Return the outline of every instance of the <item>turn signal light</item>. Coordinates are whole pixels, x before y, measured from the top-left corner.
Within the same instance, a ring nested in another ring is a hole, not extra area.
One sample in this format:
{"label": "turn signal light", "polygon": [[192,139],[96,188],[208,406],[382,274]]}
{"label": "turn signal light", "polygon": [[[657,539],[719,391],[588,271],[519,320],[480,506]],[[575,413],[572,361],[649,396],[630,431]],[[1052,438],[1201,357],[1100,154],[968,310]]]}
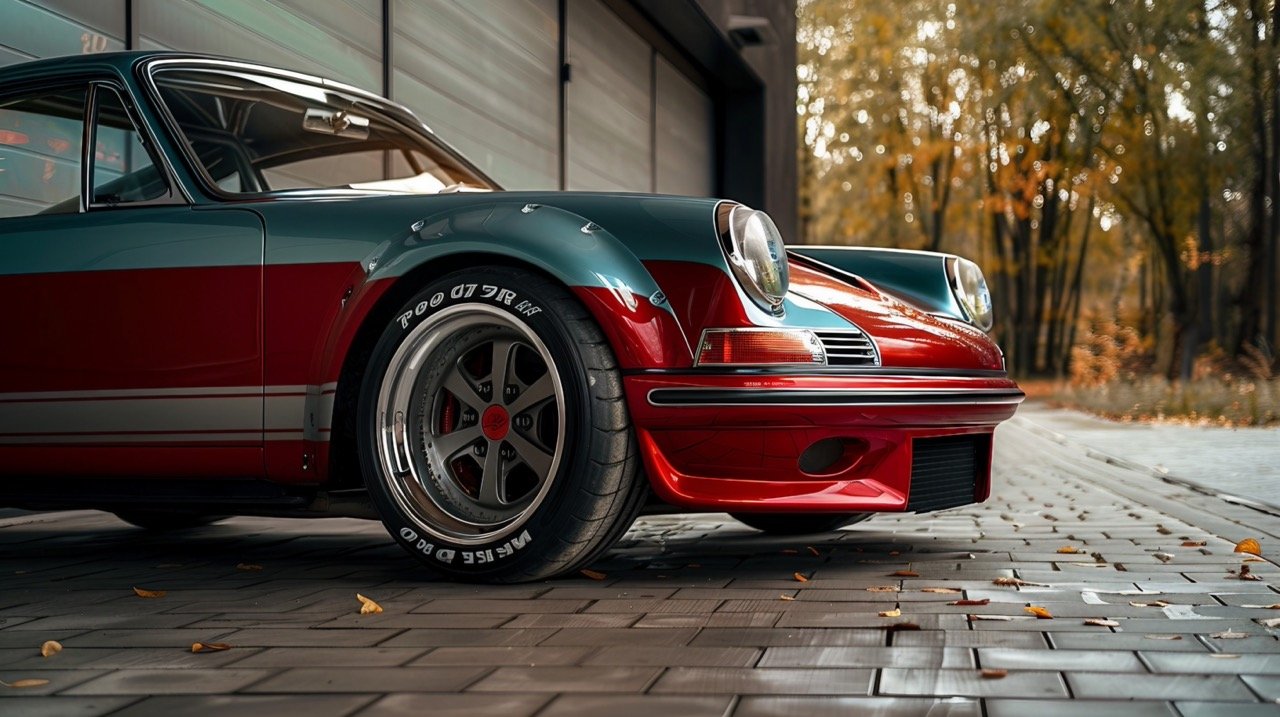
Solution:
{"label": "turn signal light", "polygon": [[709,329],[704,331],[699,346],[695,366],[737,366],[788,365],[821,366],[827,363],[825,351],[817,336],[809,330],[762,329],[751,328],[747,329]]}

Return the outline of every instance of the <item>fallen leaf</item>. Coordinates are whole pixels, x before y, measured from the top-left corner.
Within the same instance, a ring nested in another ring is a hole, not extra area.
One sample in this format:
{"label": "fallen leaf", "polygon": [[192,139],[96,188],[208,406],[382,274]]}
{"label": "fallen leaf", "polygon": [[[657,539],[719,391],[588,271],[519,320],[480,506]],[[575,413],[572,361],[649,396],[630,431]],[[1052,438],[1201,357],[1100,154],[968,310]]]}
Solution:
{"label": "fallen leaf", "polygon": [[1167,563],[1174,559],[1174,555],[1163,552],[1156,552],[1152,555],[1163,563]]}
{"label": "fallen leaf", "polygon": [[985,668],[981,670],[981,677],[985,679],[1000,679],[1005,678],[1008,674],[1008,670],[1002,669]]}
{"label": "fallen leaf", "polygon": [[232,645],[225,643],[208,643],[194,642],[191,647],[191,653],[200,653],[224,651],[231,649]]}
{"label": "fallen leaf", "polygon": [[1161,525],[1157,525],[1157,532],[1162,535],[1169,535],[1173,533],[1173,531]]}
{"label": "fallen leaf", "polygon": [[952,606],[984,606],[990,604],[990,599],[962,599],[947,603]]}
{"label": "fallen leaf", "polygon": [[47,658],[57,654],[63,650],[63,646],[57,641],[50,640],[43,643],[40,650],[40,654],[44,657]]}
{"label": "fallen leaf", "polygon": [[1243,560],[1242,559],[1242,563],[1264,563],[1268,561],[1258,557],[1250,557]]}
{"label": "fallen leaf", "polygon": [[1280,618],[1271,618],[1267,619],[1263,619],[1257,620],[1259,624],[1265,627],[1270,628],[1280,627]]}
{"label": "fallen leaf", "polygon": [[780,594],[779,599],[783,601],[795,601],[796,598],[791,596],[785,595],[781,595]]}
{"label": "fallen leaf", "polygon": [[1025,581],[1017,578],[1007,577],[1000,577],[993,580],[993,584],[1003,586],[1013,586],[1020,587],[1024,586],[1045,587],[1050,587],[1049,585]]}
{"label": "fallen leaf", "polygon": [[1218,639],[1244,639],[1250,636],[1247,633],[1235,632],[1228,628],[1228,630],[1211,634],[1210,637]]}
{"label": "fallen leaf", "polygon": [[895,577],[919,577],[918,573],[910,570],[899,570],[889,575]]}
{"label": "fallen leaf", "polygon": [[796,555],[799,551],[795,549],[782,549],[780,552],[785,555]]}
{"label": "fallen leaf", "polygon": [[1073,546],[1065,546],[1057,549],[1056,552],[1060,554],[1078,554],[1086,552],[1078,547]]}
{"label": "fallen leaf", "polygon": [[606,579],[607,575],[605,573],[588,569],[582,569],[580,574],[592,580],[600,581]]}
{"label": "fallen leaf", "polygon": [[800,582],[808,582],[810,579],[806,576],[799,572],[795,572],[793,575],[794,580]]}
{"label": "fallen leaf", "polygon": [[1038,619],[1053,619],[1053,617],[1049,610],[1040,606],[1026,606],[1024,611],[1035,616]]}
{"label": "fallen leaf", "polygon": [[891,610],[886,611],[882,611],[878,613],[880,617],[890,618],[894,618],[899,617],[902,615],[901,609],[896,608]]}
{"label": "fallen leaf", "polygon": [[1117,627],[1121,625],[1118,621],[1109,619],[1092,618],[1084,620],[1085,625],[1105,627]]}
{"label": "fallen leaf", "polygon": [[258,564],[244,563],[239,563],[236,567],[237,571],[251,572],[262,571],[264,566]]}
{"label": "fallen leaf", "polygon": [[890,592],[895,593],[900,592],[900,588],[896,586],[873,586],[865,589],[865,591],[870,592]]}
{"label": "fallen leaf", "polygon": [[1275,610],[1280,609],[1280,603],[1275,603],[1267,605],[1258,604],[1242,605],[1239,607],[1250,609],[1268,609]]}
{"label": "fallen leaf", "polygon": [[1181,547],[1203,547],[1207,545],[1207,541],[1198,541],[1186,540],[1181,543]]}
{"label": "fallen leaf", "polygon": [[378,614],[383,612],[383,608],[373,600],[357,593],[356,597],[361,603],[359,614],[363,615],[374,614]]}
{"label": "fallen leaf", "polygon": [[920,592],[929,593],[954,594],[958,594],[962,593],[962,589],[941,587],[932,587],[930,588],[923,588]]}
{"label": "fallen leaf", "polygon": [[142,589],[134,586],[133,590],[138,597],[143,598],[151,599],[164,597],[167,593],[167,591],[161,590],[155,590],[157,591]]}
{"label": "fallen leaf", "polygon": [[1134,601],[1129,602],[1130,606],[1142,608],[1151,607],[1161,608],[1166,607],[1170,604],[1162,600],[1158,600],[1150,603],[1132,602]]}
{"label": "fallen leaf", "polygon": [[9,688],[15,688],[17,689],[39,687],[49,684],[49,680],[36,678],[28,678],[26,679],[20,679],[13,682],[8,682],[0,681],[0,685]]}
{"label": "fallen leaf", "polygon": [[971,621],[1010,621],[1014,620],[1014,616],[1002,615],[988,615],[970,614],[966,617]]}
{"label": "fallen leaf", "polygon": [[811,555],[815,556],[820,556],[820,552],[816,548],[812,546],[807,546],[807,550],[809,551]]}
{"label": "fallen leaf", "polygon": [[1237,576],[1238,579],[1246,581],[1262,581],[1261,577],[1252,573],[1250,567],[1247,565],[1242,565]]}
{"label": "fallen leaf", "polygon": [[1211,653],[1208,657],[1219,659],[1237,659],[1241,656],[1237,654],[1217,653]]}
{"label": "fallen leaf", "polygon": [[1149,634],[1144,636],[1145,639],[1165,641],[1175,641],[1183,639],[1181,635],[1159,635]]}
{"label": "fallen leaf", "polygon": [[1234,552],[1239,553],[1246,553],[1260,556],[1262,555],[1259,541],[1252,538],[1247,538],[1237,543],[1234,548]]}

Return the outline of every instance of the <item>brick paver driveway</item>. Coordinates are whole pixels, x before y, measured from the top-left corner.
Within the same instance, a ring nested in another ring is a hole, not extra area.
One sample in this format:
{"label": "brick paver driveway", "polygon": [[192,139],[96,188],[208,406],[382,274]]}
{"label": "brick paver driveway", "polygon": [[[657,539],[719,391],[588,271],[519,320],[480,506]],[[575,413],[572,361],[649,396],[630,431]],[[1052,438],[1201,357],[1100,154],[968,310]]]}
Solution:
{"label": "brick paver driveway", "polygon": [[[1280,571],[1269,561],[1243,563],[1232,544],[1248,536],[1280,555],[1280,518],[1085,457],[1081,448],[1056,442],[1024,420],[1002,427],[997,459],[997,495],[985,505],[928,516],[882,516],[841,532],[797,540],[765,537],[722,516],[645,518],[596,570],[605,576],[490,588],[429,580],[373,523],[350,520],[288,521],[242,518],[175,537],[154,537],[93,512],[18,516],[0,521],[0,681],[48,680],[44,686],[0,689],[0,715],[183,714],[428,715],[806,715],[852,714],[1001,716],[1275,714],[1280,696],[1280,642],[1263,621],[1280,615]],[[357,591],[381,603],[383,614],[359,616]],[[64,651],[46,659],[38,654],[44,640],[60,640]],[[196,642],[231,644],[227,651],[192,654]],[[140,599],[132,588],[167,591],[162,598]],[[1027,606],[1042,606],[1052,620],[1028,614]]]}

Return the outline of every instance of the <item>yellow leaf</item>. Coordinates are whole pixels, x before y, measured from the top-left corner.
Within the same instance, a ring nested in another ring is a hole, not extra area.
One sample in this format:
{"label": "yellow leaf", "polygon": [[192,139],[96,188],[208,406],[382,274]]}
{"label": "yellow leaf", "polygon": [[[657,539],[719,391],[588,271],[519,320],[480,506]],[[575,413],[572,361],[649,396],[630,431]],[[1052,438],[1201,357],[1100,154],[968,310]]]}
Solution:
{"label": "yellow leaf", "polygon": [[193,653],[215,652],[229,650],[232,646],[226,643],[206,643],[196,642],[192,644],[191,651]]}
{"label": "yellow leaf", "polygon": [[918,573],[910,570],[897,570],[889,576],[896,577],[919,577]]}
{"label": "yellow leaf", "polygon": [[605,573],[588,569],[583,569],[579,573],[592,580],[600,581],[606,579],[607,575]]}
{"label": "yellow leaf", "polygon": [[237,571],[254,572],[263,570],[263,566],[258,564],[240,563],[236,566]]}
{"label": "yellow leaf", "polygon": [[808,582],[809,578],[799,572],[795,572],[793,575],[794,580],[801,582]]}
{"label": "yellow leaf", "polygon": [[378,614],[383,612],[383,608],[375,601],[360,594],[356,594],[356,598],[361,602],[360,615]]}
{"label": "yellow leaf", "polygon": [[25,679],[20,679],[13,682],[8,682],[0,681],[0,685],[9,688],[30,688],[43,686],[49,684],[49,680],[36,678],[29,678]]}
{"label": "yellow leaf", "polygon": [[1033,615],[1039,619],[1053,619],[1052,615],[1046,608],[1039,606],[1028,606],[1024,608],[1025,612]]}
{"label": "yellow leaf", "polygon": [[59,642],[50,640],[43,643],[40,650],[40,654],[44,657],[47,658],[62,651],[63,647]]}
{"label": "yellow leaf", "polygon": [[1063,554],[1076,554],[1083,553],[1084,551],[1074,546],[1065,546],[1057,549],[1056,553]]}
{"label": "yellow leaf", "polygon": [[880,617],[893,618],[899,617],[903,614],[900,609],[895,608],[891,610],[878,612]]}
{"label": "yellow leaf", "polygon": [[1251,538],[1247,538],[1237,543],[1233,552],[1242,553],[1246,553],[1261,556],[1261,548],[1259,542],[1255,539]]}
{"label": "yellow leaf", "polygon": [[138,597],[143,598],[151,599],[164,597],[167,593],[167,591],[161,590],[148,590],[135,587],[132,589]]}

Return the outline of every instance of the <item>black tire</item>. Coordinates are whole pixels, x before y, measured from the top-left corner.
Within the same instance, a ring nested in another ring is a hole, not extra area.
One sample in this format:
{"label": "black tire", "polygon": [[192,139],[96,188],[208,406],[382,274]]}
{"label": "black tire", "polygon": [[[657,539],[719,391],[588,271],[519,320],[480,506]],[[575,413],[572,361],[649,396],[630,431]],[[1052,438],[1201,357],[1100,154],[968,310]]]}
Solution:
{"label": "black tire", "polygon": [[813,513],[732,513],[732,517],[748,526],[769,534],[783,536],[815,534],[834,531],[842,527],[866,520],[871,517],[873,513],[837,514]]}
{"label": "black tire", "polygon": [[120,519],[137,527],[156,532],[167,532],[202,527],[216,523],[227,516],[208,515],[197,513],[177,512],[137,509],[111,511]]}
{"label": "black tire", "polygon": [[534,273],[507,267],[460,270],[431,283],[401,307],[382,333],[371,354],[358,399],[356,439],[365,485],[388,531],[403,548],[433,570],[458,580],[500,582],[537,580],[578,570],[618,540],[635,519],[646,493],[616,361],[604,335],[585,308],[563,287]]}

